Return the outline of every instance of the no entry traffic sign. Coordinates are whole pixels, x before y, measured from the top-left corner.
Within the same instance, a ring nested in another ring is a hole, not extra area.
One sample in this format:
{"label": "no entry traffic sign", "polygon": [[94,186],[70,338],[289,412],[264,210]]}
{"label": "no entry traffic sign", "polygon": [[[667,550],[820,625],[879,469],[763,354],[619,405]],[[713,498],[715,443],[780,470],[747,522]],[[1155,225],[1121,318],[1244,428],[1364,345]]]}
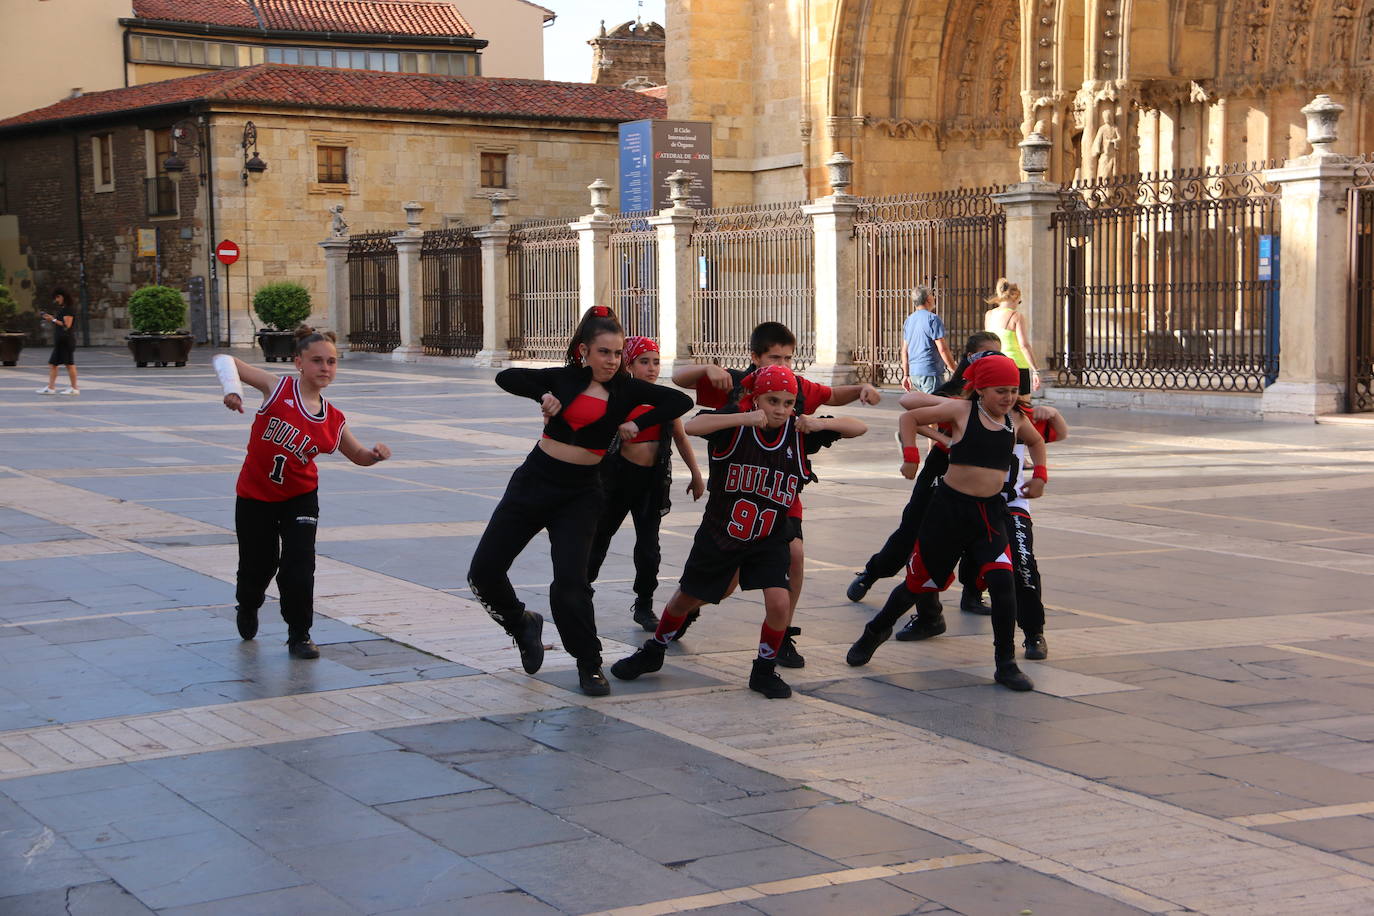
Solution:
{"label": "no entry traffic sign", "polygon": [[220,242],[216,248],[215,253],[217,259],[222,263],[226,265],[230,265],[236,262],[240,256],[240,250],[237,244],[227,239]]}

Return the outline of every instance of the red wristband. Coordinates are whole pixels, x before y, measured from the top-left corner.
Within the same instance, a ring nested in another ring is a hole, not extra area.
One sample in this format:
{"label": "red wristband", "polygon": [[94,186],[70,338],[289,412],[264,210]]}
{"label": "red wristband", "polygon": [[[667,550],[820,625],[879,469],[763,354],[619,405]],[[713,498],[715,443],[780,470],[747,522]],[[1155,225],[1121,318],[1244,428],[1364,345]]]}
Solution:
{"label": "red wristband", "polygon": [[903,459],[904,463],[911,463],[916,464],[920,462],[919,446],[913,445],[911,446],[903,446],[902,451]]}
{"label": "red wristband", "polygon": [[1041,480],[1047,483],[1048,481],[1048,473],[1047,466],[1043,465],[1035,465],[1033,468],[1032,478]]}

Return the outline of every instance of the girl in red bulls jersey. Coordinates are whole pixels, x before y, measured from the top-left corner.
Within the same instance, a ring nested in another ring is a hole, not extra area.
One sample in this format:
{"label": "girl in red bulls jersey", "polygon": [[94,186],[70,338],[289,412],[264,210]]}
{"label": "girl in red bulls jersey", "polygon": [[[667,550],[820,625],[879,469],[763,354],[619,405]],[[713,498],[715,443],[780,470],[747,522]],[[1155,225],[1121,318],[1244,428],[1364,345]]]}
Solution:
{"label": "girl in red bulls jersey", "polygon": [[213,363],[224,390],[225,407],[243,413],[243,382],[260,391],[265,399],[253,419],[247,452],[237,483],[235,523],[239,552],[237,579],[237,627],[242,639],[252,639],[258,631],[258,612],[274,574],[279,588],[281,613],[288,627],[288,652],[297,659],[317,659],[320,653],[311,639],[316,532],[319,510],[315,456],[338,451],[355,464],[367,467],[390,457],[390,449],[381,443],[366,449],[345,427],[345,415],[322,397],[322,392],[335,378],[338,357],[332,332],[318,333],[303,324],[296,332],[295,364],[299,374],[280,378],[225,354],[215,355]]}
{"label": "girl in red bulls jersey", "polygon": [[[946,423],[952,426],[948,456],[949,467],[931,498],[919,528],[916,545],[908,563],[905,582],[894,588],[882,610],[870,621],[847,655],[849,665],[865,665],[879,646],[891,636],[893,624],[916,603],[918,594],[943,591],[952,583],[959,558],[967,551],[991,597],[996,682],[1016,691],[1033,690],[1033,684],[1015,663],[1016,604],[1010,547],[1006,532],[1006,503],[1000,494],[1011,468],[1015,442],[1025,443],[1036,467],[1023,492],[1029,498],[1041,497],[1047,479],[1045,442],[1030,420],[1015,409],[1020,380],[1015,362],[997,352],[972,356],[964,377],[972,399],[951,399],[940,404],[908,411],[900,420],[903,443],[912,442],[911,433],[917,426]],[[915,447],[904,445],[903,475],[915,476]]]}
{"label": "girl in red bulls jersey", "polygon": [[[691,408],[691,399],[679,392],[636,379],[623,372],[624,330],[609,308],[600,305],[586,311],[569,342],[566,366],[543,369],[511,368],[496,374],[496,383],[506,391],[540,402],[545,421],[543,436],[512,477],[472,557],[467,581],[479,602],[515,641],[525,672],[535,674],[543,663],[542,615],[525,610],[507,576],[516,558],[540,530],[548,530],[554,574],[549,593],[550,609],[565,650],[577,660],[580,689],[590,697],[610,693],[604,676],[588,574],[589,549],[601,511],[602,495],[597,468],[617,433],[625,443],[634,440],[643,428],[668,424]],[[630,420],[634,409],[646,403],[652,408]]]}
{"label": "girl in red bulls jersey", "polygon": [[[680,418],[668,424],[642,429],[633,439],[619,442],[619,447],[600,464],[605,503],[592,542],[588,572],[589,583],[597,580],[612,540],[628,513],[636,531],[633,551],[635,600],[631,610],[634,622],[650,633],[655,631],[659,620],[652,607],[661,559],[659,540],[660,518],[670,510],[671,473],[671,445],[675,445],[691,476],[687,489],[695,501],[705,493],[705,483]],[[651,337],[633,336],[625,339],[623,361],[632,377],[653,384],[658,379],[661,363],[658,344]],[[634,420],[652,408],[646,404],[633,409],[628,418]]]}
{"label": "girl in red bulls jersey", "polygon": [[613,664],[612,675],[627,681],[661,669],[667,644],[678,634],[690,614],[706,604],[718,603],[728,593],[737,574],[741,589],[762,589],[766,614],[748,687],[772,699],[791,696],[791,688],[776,674],[777,656],[790,620],[789,577],[790,554],[787,514],[811,474],[807,455],[839,438],[862,435],[867,428],[854,418],[799,418],[794,415],[798,386],[794,373],[782,366],[765,366],[749,376],[737,411],[698,414],[684,425],[688,434],[706,437],[709,447],[709,497],[677,590],[665,608],[655,634],[636,653]]}

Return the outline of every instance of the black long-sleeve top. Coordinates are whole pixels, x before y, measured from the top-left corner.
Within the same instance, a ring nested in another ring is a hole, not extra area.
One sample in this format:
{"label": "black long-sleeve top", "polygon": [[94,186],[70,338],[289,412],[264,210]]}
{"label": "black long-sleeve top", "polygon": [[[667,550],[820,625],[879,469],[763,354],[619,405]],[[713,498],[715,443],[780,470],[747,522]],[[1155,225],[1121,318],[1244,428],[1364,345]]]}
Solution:
{"label": "black long-sleeve top", "polygon": [[[603,384],[608,393],[607,409],[602,418],[577,430],[571,429],[561,413],[548,420],[543,433],[551,439],[591,450],[603,450],[608,448],[620,425],[624,423],[632,409],[642,404],[650,405],[651,409],[635,418],[634,423],[642,429],[659,424],[668,424],[692,408],[692,398],[678,391],[633,378],[623,373],[618,373],[613,379]],[[497,373],[496,383],[510,393],[538,401],[547,393],[553,394],[565,408],[590,385],[593,376],[589,367],[568,365],[560,367],[539,369],[511,368]]]}

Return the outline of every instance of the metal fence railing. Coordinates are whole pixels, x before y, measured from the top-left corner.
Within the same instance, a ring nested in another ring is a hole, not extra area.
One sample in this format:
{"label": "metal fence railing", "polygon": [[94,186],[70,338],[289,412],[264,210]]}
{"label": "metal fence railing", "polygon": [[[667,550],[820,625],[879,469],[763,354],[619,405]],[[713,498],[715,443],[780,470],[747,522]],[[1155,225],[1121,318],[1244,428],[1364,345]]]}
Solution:
{"label": "metal fence railing", "polygon": [[764,321],[778,321],[786,325],[798,338],[793,368],[804,368],[815,360],[814,233],[810,217],[802,211],[804,202],[699,210],[690,243],[698,273],[691,302],[693,330],[688,350],[694,359],[734,366],[749,365],[748,343],[753,327]]}
{"label": "metal fence railing", "polygon": [[400,345],[399,285],[397,252],[390,239],[395,233],[391,231],[377,231],[350,236],[347,260],[349,279],[349,348],[360,351],[389,352]]}
{"label": "metal fence railing", "polygon": [[1052,221],[1056,250],[1053,340],[1031,344],[1043,348],[1060,385],[1086,387],[1245,391],[1261,391],[1278,372],[1278,273],[1271,272],[1280,226],[1278,188],[1263,181],[1262,170],[1276,163],[1217,167],[1168,173],[1124,175],[1065,187]]}
{"label": "metal fence railing", "polygon": [[640,213],[625,213],[614,219],[609,239],[611,262],[611,304],[628,334],[658,338],[659,285],[657,231],[647,222],[653,211]]}
{"label": "metal fence railing", "polygon": [[481,349],[483,333],[481,247],[470,226],[426,231],[422,238],[420,258],[422,281],[423,330],[420,343],[428,355],[473,356]]}
{"label": "metal fence railing", "polygon": [[516,358],[562,360],[569,340],[579,318],[578,242],[576,232],[569,227],[572,219],[528,221],[518,224],[511,231],[508,247],[510,350]]}
{"label": "metal fence railing", "polygon": [[1349,271],[1347,351],[1347,411],[1352,412],[1374,412],[1374,154],[1367,154],[1354,168],[1352,186],[1348,193],[1349,233]]}
{"label": "metal fence railing", "polygon": [[947,343],[957,359],[968,335],[983,328],[985,300],[1004,271],[1006,214],[991,196],[999,188],[980,188],[867,199],[860,201],[854,229],[857,289],[854,362],[861,380],[875,384],[899,383],[907,372],[900,359],[903,323],[913,309],[911,293],[919,285],[929,286],[935,293],[935,310],[947,328]]}

